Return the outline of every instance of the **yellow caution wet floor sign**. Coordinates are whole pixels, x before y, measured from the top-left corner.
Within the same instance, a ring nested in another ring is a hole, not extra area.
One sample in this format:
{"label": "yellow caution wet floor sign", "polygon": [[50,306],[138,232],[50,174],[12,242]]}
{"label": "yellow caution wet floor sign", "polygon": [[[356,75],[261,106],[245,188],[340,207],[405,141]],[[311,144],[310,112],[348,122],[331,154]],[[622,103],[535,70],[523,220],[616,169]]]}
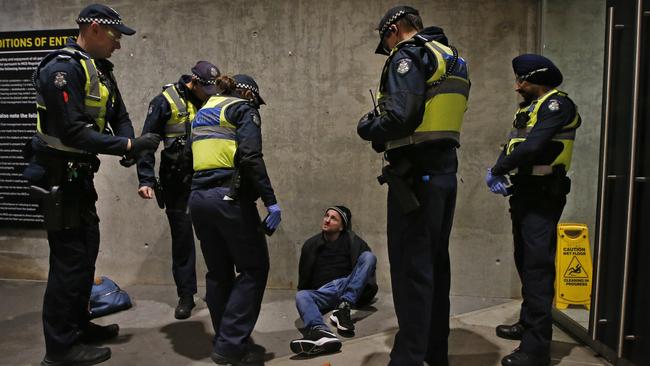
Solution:
{"label": "yellow caution wet floor sign", "polygon": [[559,223],[557,233],[556,275],[555,288],[555,304],[557,309],[565,309],[570,305],[582,305],[589,309],[591,302],[592,259],[590,251],[588,232],[587,226],[583,224],[563,223]]}

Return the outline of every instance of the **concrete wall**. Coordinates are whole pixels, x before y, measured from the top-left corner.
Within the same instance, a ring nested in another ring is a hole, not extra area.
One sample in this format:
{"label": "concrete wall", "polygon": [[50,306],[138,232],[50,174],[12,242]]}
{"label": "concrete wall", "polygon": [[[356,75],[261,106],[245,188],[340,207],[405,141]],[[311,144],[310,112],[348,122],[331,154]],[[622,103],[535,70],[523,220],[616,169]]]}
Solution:
{"label": "concrete wall", "polygon": [[602,102],[606,10],[605,1],[579,0],[568,2],[560,0],[545,0],[542,22],[543,54],[553,60],[563,73],[564,82],[560,89],[566,91],[578,106],[582,121],[574,147],[574,156],[570,175],[572,179],[572,191],[568,197],[567,204],[561,221],[587,224],[590,231],[590,236],[592,247],[595,237],[598,191],[598,183]]}
{"label": "concrete wall", "polygon": [[[376,89],[384,57],[372,54],[378,38],[373,30],[386,9],[395,4],[391,1],[202,1],[184,2],[164,0],[122,1],[111,3],[138,32],[134,37],[123,37],[122,48],[113,55],[118,80],[138,134],[150,99],[160,91],[160,85],[174,81],[198,59],[213,60],[226,73],[249,73],[256,76],[268,105],[262,108],[265,159],[284,215],[281,227],[269,241],[271,256],[270,287],[295,287],[299,249],[305,238],[317,232],[324,206],[343,203],[352,209],[355,230],[373,247],[379,258],[378,280],[383,288],[390,286],[386,248],[385,189],[374,180],[383,162],[356,134],[356,121],[371,108],[368,89]],[[510,60],[518,54],[538,49],[539,2],[531,0],[425,0],[411,2],[423,15],[424,23],[443,26],[452,42],[469,62],[472,81],[470,104],[463,129],[458,201],[451,246],[453,271],[452,292],[459,295],[517,297],[519,285],[513,266],[509,218],[506,199],[489,193],[483,181],[486,168],[492,165],[510,127],[517,97],[512,88],[513,81]],[[171,283],[169,230],[163,212],[152,202],[139,199],[135,171],[119,167],[116,157],[102,157],[103,166],[95,181],[101,197],[98,206],[101,219],[102,243],[96,272],[112,276],[122,283]],[[73,27],[77,12],[90,1],[51,0],[27,1],[0,0],[0,31]],[[7,231],[0,234],[0,276],[41,279],[46,277],[48,249],[43,231]],[[199,277],[206,271],[199,253]]]}

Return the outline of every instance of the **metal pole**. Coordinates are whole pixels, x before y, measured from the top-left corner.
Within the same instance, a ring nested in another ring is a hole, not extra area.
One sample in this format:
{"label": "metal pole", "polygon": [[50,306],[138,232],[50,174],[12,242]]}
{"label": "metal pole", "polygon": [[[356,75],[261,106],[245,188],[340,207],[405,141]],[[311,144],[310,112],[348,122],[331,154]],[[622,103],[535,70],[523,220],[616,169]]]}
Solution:
{"label": "metal pole", "polygon": [[592,309],[594,321],[592,327],[592,339],[596,341],[599,323],[598,322],[599,296],[602,258],[601,254],[602,242],[604,238],[605,204],[606,193],[608,142],[608,135],[610,120],[612,77],[614,17],[614,7],[607,8],[607,29],[606,52],[606,64],[605,87],[603,128],[602,133],[601,160],[600,189],[599,204],[598,223],[597,244],[594,249],[594,253],[596,256],[596,276],[594,280],[594,287],[592,302]]}
{"label": "metal pole", "polygon": [[636,28],[635,41],[635,55],[632,114],[632,125],[630,147],[631,149],[629,169],[627,218],[625,248],[623,274],[623,280],[621,306],[621,312],[619,328],[619,337],[617,354],[620,359],[623,355],[623,345],[625,338],[625,327],[629,272],[630,250],[632,239],[635,186],[636,154],[636,143],[639,107],[640,72],[641,66],[641,38],[643,7],[643,0],[637,0]]}

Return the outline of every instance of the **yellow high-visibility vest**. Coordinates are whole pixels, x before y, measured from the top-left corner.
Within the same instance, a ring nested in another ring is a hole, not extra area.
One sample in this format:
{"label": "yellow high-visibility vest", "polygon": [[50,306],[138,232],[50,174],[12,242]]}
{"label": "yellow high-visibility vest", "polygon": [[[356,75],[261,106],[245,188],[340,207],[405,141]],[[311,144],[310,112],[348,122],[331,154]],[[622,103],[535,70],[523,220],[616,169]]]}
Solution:
{"label": "yellow high-visibility vest", "polygon": [[[460,145],[460,132],[464,114],[466,110],[470,87],[470,82],[466,73],[458,72],[462,69],[466,71],[465,60],[458,56],[454,49],[436,41],[432,40],[424,43],[425,47],[434,55],[437,61],[437,69],[427,81],[427,87],[425,109],[422,121],[412,135],[386,142],[386,151],[404,146],[429,141],[450,140]],[[388,71],[392,57],[398,49],[414,40],[414,39],[400,43],[396,46],[387,60],[382,73],[382,81]],[[447,68],[449,61],[456,59],[454,69],[447,73]],[[382,90],[380,90],[379,101],[383,98]],[[460,63],[462,67],[456,67]]]}
{"label": "yellow high-visibility vest", "polygon": [[199,111],[192,123],[191,133],[192,143],[193,167],[194,171],[200,171],[223,168],[235,168],[234,158],[237,148],[235,137],[236,127],[232,122],[228,121],[226,114],[226,110],[231,106],[237,103],[246,102],[246,100],[234,97],[216,95],[211,97]]}
{"label": "yellow high-visibility vest", "polygon": [[[62,55],[74,58],[82,65],[86,78],[84,89],[85,95],[84,99],[85,113],[92,118],[100,133],[104,131],[106,123],[105,117],[110,94],[108,87],[101,80],[95,62],[90,56],[71,47],[67,47],[60,50],[56,53],[57,57]],[[62,143],[59,138],[43,133],[41,125],[41,113],[37,113],[37,135],[50,147],[59,150],[76,153],[88,153],[88,152],[68,146]],[[47,111],[42,95],[37,90],[36,99],[37,111]]]}
{"label": "yellow high-visibility vest", "polygon": [[162,94],[170,105],[171,109],[171,117],[166,123],[164,130],[165,138],[172,138],[186,135],[186,124],[191,122],[194,118],[197,111],[195,106],[189,101],[181,98],[179,91],[175,85],[170,85],[164,89]]}
{"label": "yellow high-visibility vest", "polygon": [[[571,163],[573,147],[576,134],[576,129],[581,125],[581,118],[576,109],[576,114],[573,120],[562,128],[551,140],[562,144],[562,150],[550,164],[538,165],[533,165],[531,175],[548,175],[553,173],[553,168],[560,165],[564,166],[565,172],[569,171]],[[529,116],[526,126],[521,128],[513,128],[510,132],[506,150],[507,155],[511,154],[518,144],[524,142],[532,129],[536,124],[538,120],[537,115],[542,104],[550,97],[556,95],[567,97],[566,93],[553,89],[527,106],[517,110],[515,117],[520,113],[525,113]]]}

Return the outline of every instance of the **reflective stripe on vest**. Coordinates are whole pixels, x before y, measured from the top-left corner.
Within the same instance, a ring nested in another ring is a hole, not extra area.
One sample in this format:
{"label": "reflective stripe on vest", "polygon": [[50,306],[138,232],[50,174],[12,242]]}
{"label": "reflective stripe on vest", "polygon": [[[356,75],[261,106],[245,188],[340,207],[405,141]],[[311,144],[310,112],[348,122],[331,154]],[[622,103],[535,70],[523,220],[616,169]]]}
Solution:
{"label": "reflective stripe on vest", "polygon": [[[87,55],[71,47],[67,47],[59,50],[59,52],[70,56],[79,61],[83,68],[85,74],[86,80],[84,87],[85,96],[84,101],[84,110],[85,114],[92,118],[97,127],[99,132],[103,133],[106,123],[105,116],[110,93],[105,84],[101,82],[97,68],[93,59]],[[59,138],[44,134],[41,126],[40,113],[37,113],[37,129],[40,138],[52,148],[63,151],[81,153],[88,153],[88,152],[67,146],[61,142]],[[37,90],[36,97],[37,110],[47,111],[42,95]]]}
{"label": "reflective stripe on vest", "polygon": [[226,115],[227,108],[236,103],[245,102],[245,100],[233,97],[227,97],[216,95],[211,97],[201,109],[197,113],[192,123],[191,135],[192,141],[193,167],[195,171],[199,171],[223,168],[234,168],[234,158],[237,147],[235,139],[236,133],[236,128],[234,124],[227,120]]}
{"label": "reflective stripe on vest", "polygon": [[[576,114],[573,120],[552,137],[552,141],[560,142],[563,146],[562,150],[550,165],[533,165],[531,175],[549,175],[553,173],[553,168],[562,165],[567,173],[570,168],[572,157],[572,151],[577,129],[581,123],[581,118],[577,111],[576,106]],[[515,116],[519,113],[524,112],[528,114],[529,119],[525,128],[514,128],[509,132],[506,154],[509,156],[519,143],[525,141],[528,135],[537,122],[537,115],[542,105],[547,99],[556,94],[566,97],[566,93],[554,89],[538,99],[532,102],[531,105],[521,108],[516,112]],[[513,171],[512,174],[517,174],[517,171]]]}
{"label": "reflective stripe on vest", "polygon": [[[444,79],[447,69],[448,58],[453,58],[454,52],[451,48],[435,41],[428,41],[424,45],[436,58],[438,67],[431,77],[427,81],[427,87],[425,109],[422,121],[412,135],[404,138],[388,141],[386,145],[386,151],[404,146],[429,141],[450,140],[460,144],[460,133],[463,117],[466,110],[470,87],[469,79],[458,72],[465,65],[465,61],[458,56],[456,65],[450,74]],[[384,69],[385,74],[387,71],[391,58],[390,56]],[[399,46],[393,50],[392,57],[399,48]]]}
{"label": "reflective stripe on vest", "polygon": [[181,98],[179,93],[175,85],[173,85],[166,88],[162,93],[169,104],[171,108],[171,116],[165,125],[164,132],[166,138],[184,136],[186,133],[186,124],[191,122],[193,120],[196,113],[196,108],[192,103]]}

